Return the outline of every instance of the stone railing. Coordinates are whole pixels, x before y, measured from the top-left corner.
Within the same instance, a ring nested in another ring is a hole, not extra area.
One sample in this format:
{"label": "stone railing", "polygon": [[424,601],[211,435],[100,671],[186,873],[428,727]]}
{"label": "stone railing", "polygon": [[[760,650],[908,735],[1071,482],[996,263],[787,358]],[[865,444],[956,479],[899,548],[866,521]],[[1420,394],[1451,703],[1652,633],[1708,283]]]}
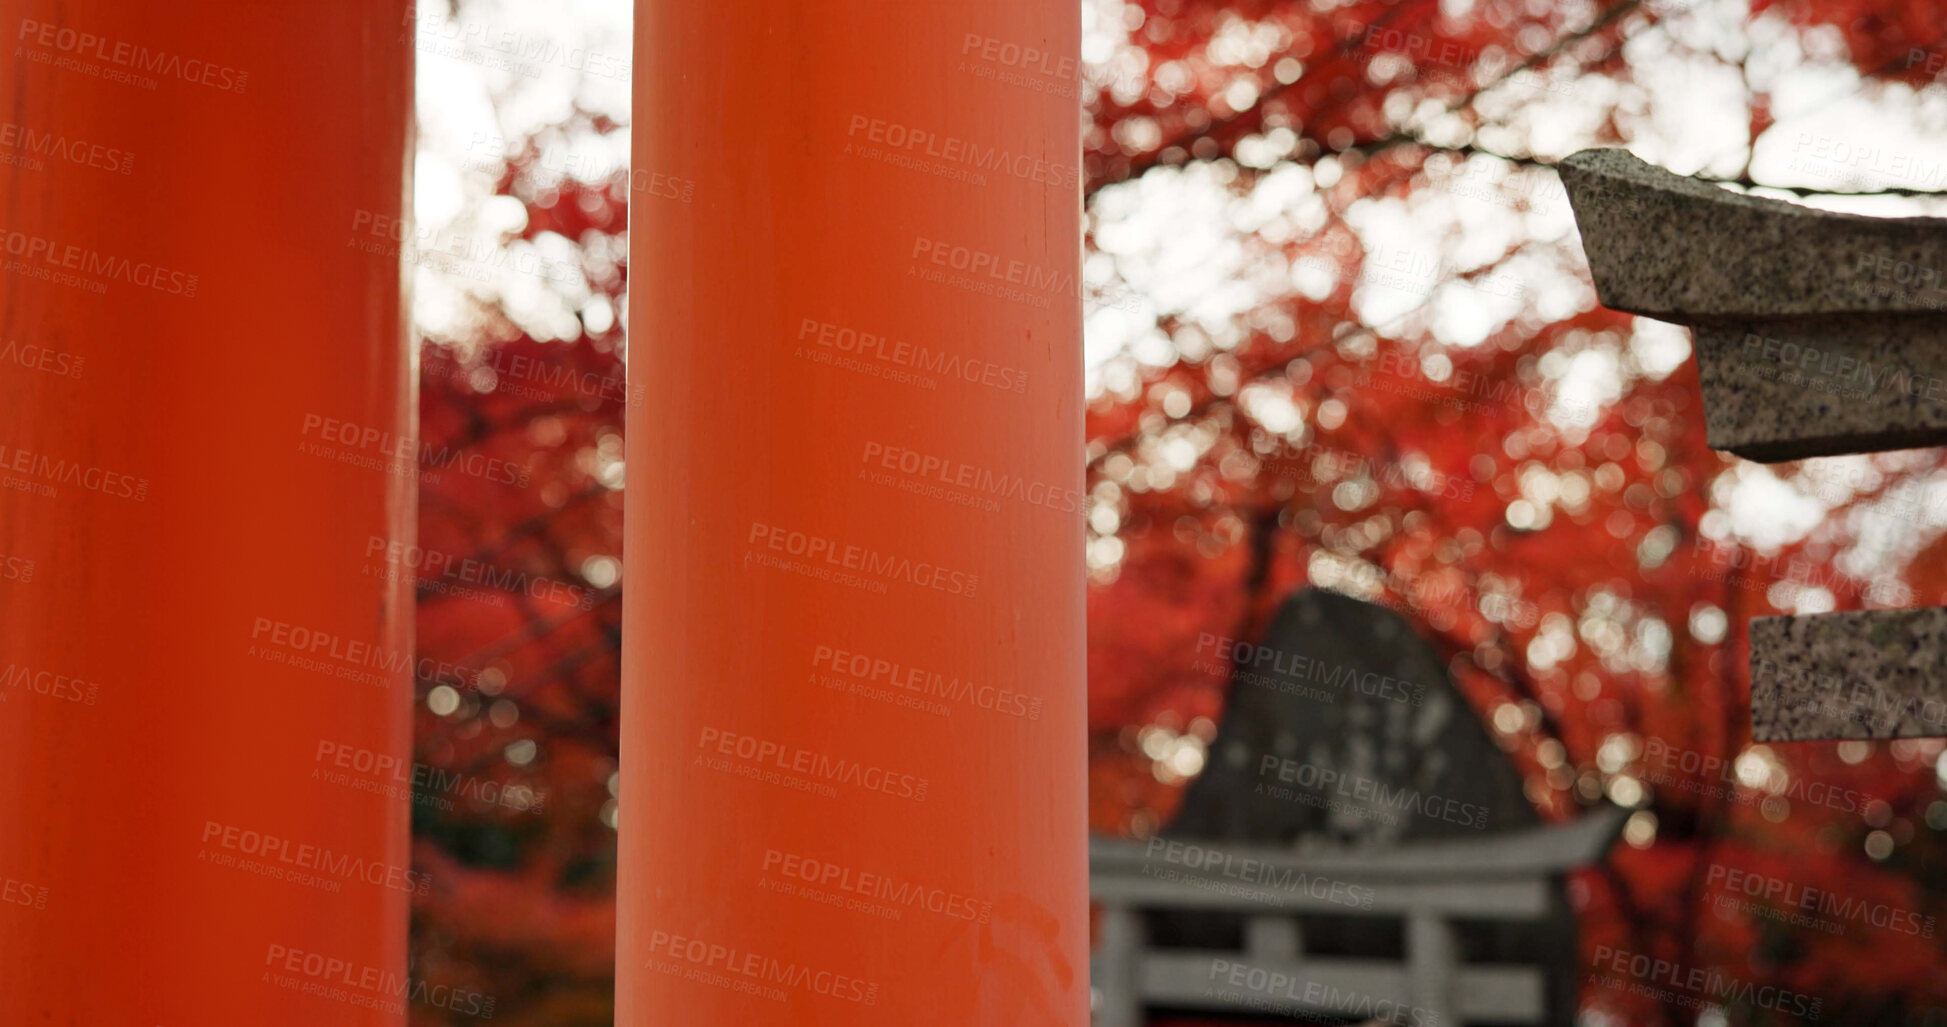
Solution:
{"label": "stone railing", "polygon": [[[1602,859],[1628,812],[1605,806],[1567,824],[1477,838],[1411,843],[1383,850],[1294,852],[1171,839],[1137,842],[1097,839],[1090,844],[1091,892],[1101,916],[1092,968],[1097,1027],[1142,1027],[1149,1009],[1201,1010],[1339,1019],[1361,1017],[1387,1024],[1445,1027],[1476,1022],[1544,1024],[1548,1020],[1548,971],[1541,966],[1473,961],[1454,927],[1457,921],[1541,924],[1556,912],[1563,874]],[[1404,940],[1404,956],[1307,953],[1306,921],[1349,917],[1398,923]],[[1242,948],[1219,951],[1152,946],[1150,916],[1197,914],[1243,918]]]}

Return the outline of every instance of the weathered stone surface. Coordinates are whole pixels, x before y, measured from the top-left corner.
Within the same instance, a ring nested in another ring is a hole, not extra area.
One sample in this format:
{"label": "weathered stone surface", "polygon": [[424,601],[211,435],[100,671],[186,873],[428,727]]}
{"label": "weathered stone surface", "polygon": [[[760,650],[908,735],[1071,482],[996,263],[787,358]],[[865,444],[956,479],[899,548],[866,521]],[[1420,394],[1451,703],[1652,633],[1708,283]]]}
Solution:
{"label": "weathered stone surface", "polygon": [[[1947,444],[1947,276],[1947,218],[1882,219],[1822,211],[1775,200],[1740,195],[1653,167],[1621,150],[1584,150],[1559,164],[1602,303],[1613,308],[1694,327],[1709,445],[1755,460],[1772,461]],[[1761,742],[1947,736],[1947,608],[1756,619],[1751,631],[1753,737]]]}
{"label": "weathered stone surface", "polygon": [[[1235,658],[1227,705],[1202,774],[1189,786],[1167,838],[1294,849],[1381,848],[1436,839],[1484,839],[1540,823],[1514,765],[1448,675],[1436,652],[1399,613],[1343,595],[1307,588],[1286,602],[1262,641],[1222,655]],[[1466,924],[1459,930],[1459,945],[1471,960],[1547,967],[1548,1024],[1572,1022],[1575,996],[1575,921],[1565,902],[1539,925]],[[1322,952],[1368,954],[1397,950],[1398,928],[1366,918],[1304,925],[1306,944]],[[1151,938],[1160,945],[1223,951],[1242,927],[1237,917],[1185,913],[1152,919]]]}
{"label": "weathered stone surface", "polygon": [[1877,218],[1821,210],[1772,199],[1738,194],[1652,166],[1621,149],[1594,149],[1573,154],[1557,166],[1572,204],[1601,301],[1612,308],[1685,324],[1836,313],[1940,311],[1947,308],[1947,218]]}
{"label": "weathered stone surface", "polygon": [[1174,837],[1259,843],[1395,844],[1410,840],[1516,829],[1539,822],[1513,764],[1451,681],[1435,653],[1402,616],[1388,609],[1335,593],[1307,589],[1290,598],[1261,642],[1238,650],[1229,697],[1203,774],[1191,784],[1167,833]]}
{"label": "weathered stone surface", "polygon": [[1751,661],[1753,737],[1756,741],[1879,739],[1947,736],[1947,608],[1890,611],[1865,611],[1753,619],[1751,630]]}
{"label": "weathered stone surface", "polygon": [[1947,328],[1938,313],[1947,307],[1947,218],[1880,219],[1822,211],[1775,200],[1740,195],[1653,167],[1620,150],[1585,150],[1558,165],[1573,206],[1600,298],[1606,306],[1694,327],[1709,441],[1713,448],[1766,462],[1947,444]]}
{"label": "weathered stone surface", "polygon": [[1760,462],[1947,445],[1947,321],[1935,314],[1860,314],[1811,317],[1698,326],[1694,329],[1709,446]]}

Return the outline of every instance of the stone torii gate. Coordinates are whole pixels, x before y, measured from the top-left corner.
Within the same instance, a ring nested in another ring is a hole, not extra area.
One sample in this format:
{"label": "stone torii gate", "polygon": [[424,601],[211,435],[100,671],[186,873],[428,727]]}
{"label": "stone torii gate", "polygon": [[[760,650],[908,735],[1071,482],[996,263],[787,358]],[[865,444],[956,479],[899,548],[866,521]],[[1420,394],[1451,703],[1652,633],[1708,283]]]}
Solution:
{"label": "stone torii gate", "polygon": [[[1693,328],[1710,445],[1757,462],[1947,445],[1947,280],[1947,218],[1869,218],[1738,194],[1654,167],[1617,148],[1577,152],[1557,165],[1576,217],[1601,303],[1612,308]],[[1760,742],[1947,736],[1947,607],[1756,618],[1751,629],[1753,739]]]}

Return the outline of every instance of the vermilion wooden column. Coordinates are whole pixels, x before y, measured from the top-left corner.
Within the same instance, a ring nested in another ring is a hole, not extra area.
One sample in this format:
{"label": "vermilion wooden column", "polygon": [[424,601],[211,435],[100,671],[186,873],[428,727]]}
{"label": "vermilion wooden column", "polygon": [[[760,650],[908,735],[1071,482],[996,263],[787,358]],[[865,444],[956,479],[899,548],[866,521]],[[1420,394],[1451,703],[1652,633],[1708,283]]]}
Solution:
{"label": "vermilion wooden column", "polygon": [[630,374],[650,390],[629,426],[618,954],[618,1025],[1070,1025],[1086,1023],[1088,996],[1084,785],[1077,8],[1069,2],[647,1],[637,4]]}
{"label": "vermilion wooden column", "polygon": [[410,586],[370,562],[371,540],[410,540],[414,514],[412,371],[397,244],[368,230],[398,222],[408,195],[412,38],[404,0],[279,4],[218,0],[149,4],[96,0],[0,0],[0,597],[0,1023],[188,1027],[245,1024],[403,1024],[409,892],[427,883],[409,868],[407,801],[363,789],[384,777],[336,765],[336,745],[397,759],[408,753],[412,693]]}

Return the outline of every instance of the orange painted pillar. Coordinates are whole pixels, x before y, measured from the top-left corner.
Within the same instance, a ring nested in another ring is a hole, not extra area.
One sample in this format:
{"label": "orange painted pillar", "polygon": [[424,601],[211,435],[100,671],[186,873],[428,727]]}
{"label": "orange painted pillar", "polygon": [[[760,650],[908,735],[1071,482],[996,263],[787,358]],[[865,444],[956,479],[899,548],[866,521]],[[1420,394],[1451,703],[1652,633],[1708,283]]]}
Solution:
{"label": "orange painted pillar", "polygon": [[648,0],[636,6],[629,372],[653,398],[629,412],[617,975],[619,1025],[1085,1025],[1087,1020],[1078,77],[1079,9],[1067,2]]}
{"label": "orange painted pillar", "polygon": [[404,1024],[409,894],[429,883],[410,869],[408,799],[376,792],[410,751],[411,580],[387,572],[386,547],[413,537],[415,401],[398,244],[386,235],[407,210],[413,38],[403,0],[273,4],[236,1],[0,0],[5,72],[0,75],[0,1024],[153,1027]]}

